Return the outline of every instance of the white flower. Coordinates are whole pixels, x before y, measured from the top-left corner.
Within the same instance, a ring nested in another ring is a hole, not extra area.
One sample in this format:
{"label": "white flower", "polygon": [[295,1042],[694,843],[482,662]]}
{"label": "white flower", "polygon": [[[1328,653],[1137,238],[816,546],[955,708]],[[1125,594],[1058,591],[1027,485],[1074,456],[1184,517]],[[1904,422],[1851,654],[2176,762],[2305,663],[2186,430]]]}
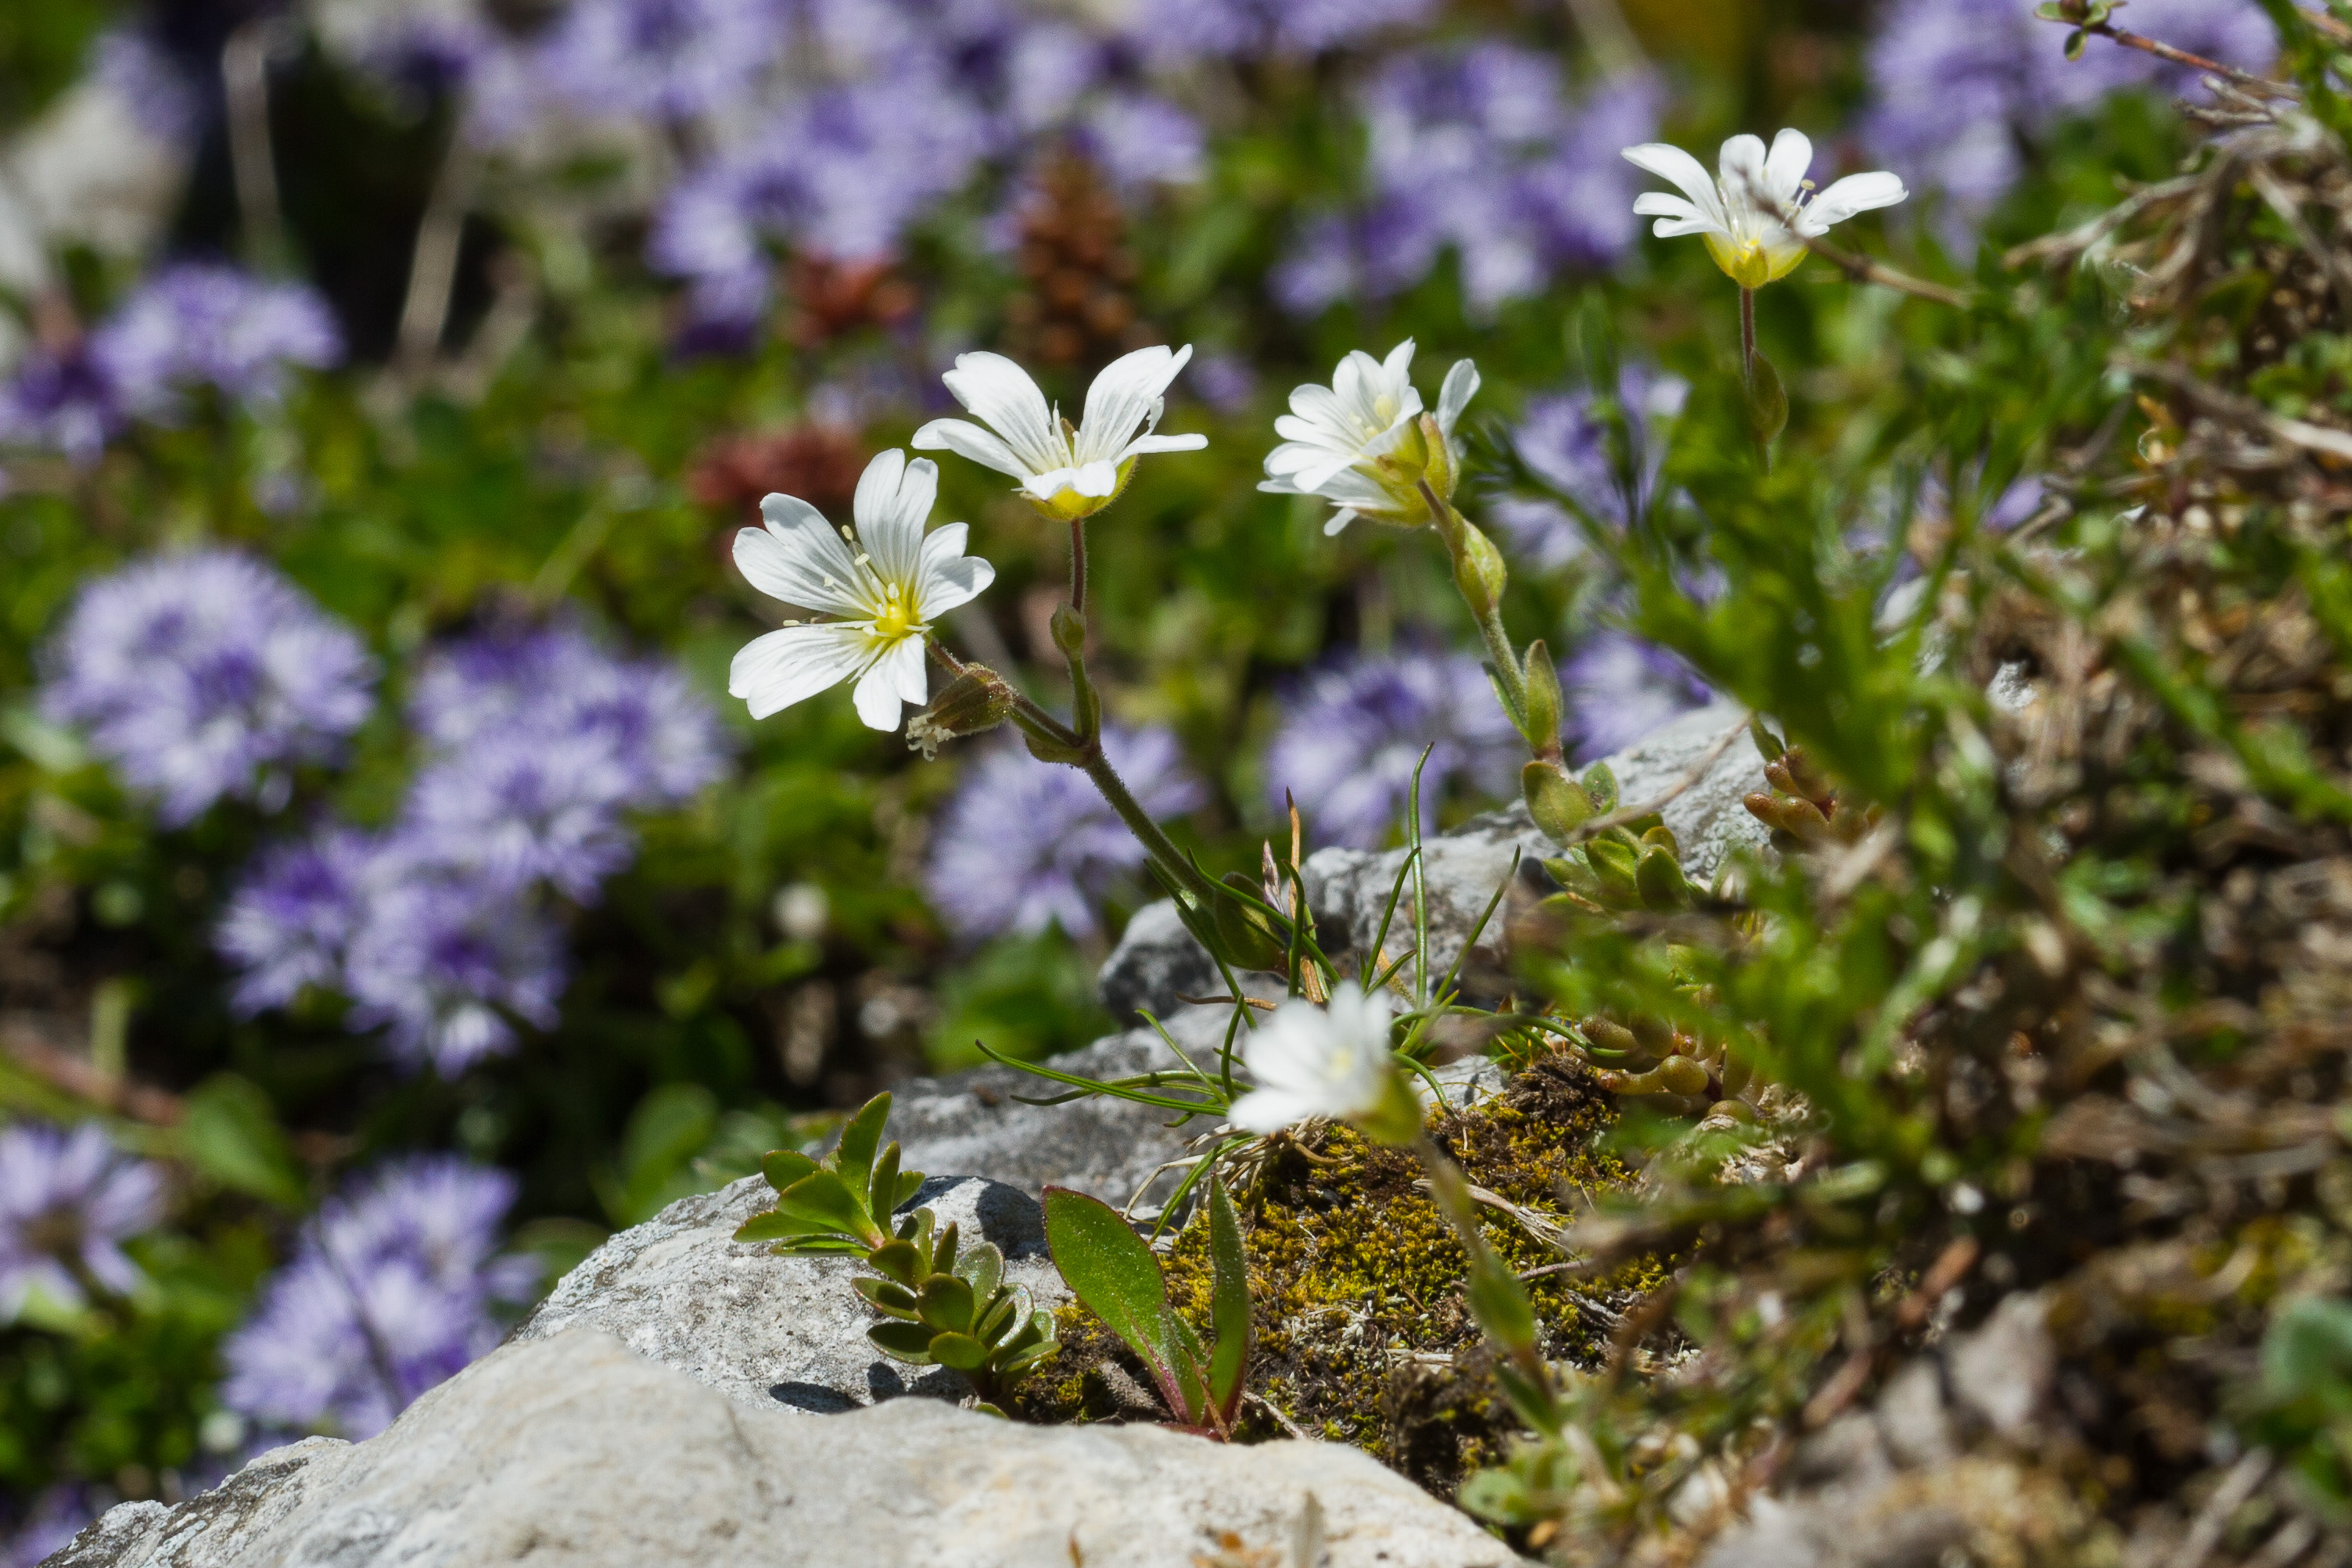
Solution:
{"label": "white flower", "polygon": [[989,352],[963,353],[942,380],[960,402],[990,428],[956,419],[933,420],[917,432],[911,444],[919,450],[950,450],[1019,480],[1019,492],[1043,510],[1070,521],[1098,512],[1120,492],[1140,454],[1198,450],[1208,444],[1204,434],[1162,435],[1152,434],[1164,411],[1166,389],[1192,356],[1190,345],[1177,351],[1160,346],[1133,351],[1103,369],[1088,390],[1082,423],[1073,433],[1028,373],[1009,359]]}
{"label": "white flower", "polygon": [[1286,1002],[1244,1041],[1244,1061],[1257,1086],[1234,1104],[1229,1114],[1234,1124],[1252,1131],[1270,1134],[1317,1115],[1352,1121],[1391,1142],[1407,1141],[1420,1126],[1420,1104],[1396,1070],[1390,1042],[1390,1009],[1383,995],[1366,995],[1352,980],[1339,984],[1325,1008],[1297,998]]}
{"label": "white flower", "polygon": [[1358,350],[1339,363],[1331,385],[1302,384],[1290,394],[1291,413],[1276,419],[1276,429],[1285,441],[1266,456],[1262,492],[1321,496],[1340,508],[1326,525],[1326,534],[1337,535],[1358,515],[1406,527],[1431,520],[1417,484],[1426,476],[1442,498],[1450,499],[1460,455],[1454,443],[1454,426],[1481,382],[1474,363],[1466,359],[1454,363],[1443,384],[1434,422],[1438,437],[1434,451],[1423,424],[1423,404],[1408,376],[1416,344],[1406,339],[1382,362]]}
{"label": "white flower", "polygon": [[829,622],[786,625],[751,643],[736,655],[730,672],[730,695],[747,700],[753,718],[761,718],[844,681],[856,679],[855,706],[864,724],[885,732],[898,727],[901,704],[926,702],[925,642],[934,618],[974,598],[992,581],[995,570],[986,560],[963,554],[968,528],[960,521],[924,534],[937,489],[937,465],[892,449],[877,455],[861,478],[853,504],[858,533],[836,532],[813,507],[796,497],[772,493],[761,502],[765,527],[740,530],[733,552],[738,566],[751,584],[779,601],[840,617]]}
{"label": "white flower", "polygon": [[[1788,275],[1805,256],[1805,240],[1863,211],[1890,206],[1906,199],[1907,192],[1898,176],[1883,171],[1847,176],[1815,194],[1805,176],[1813,152],[1809,139],[1794,129],[1782,129],[1767,152],[1759,138],[1743,133],[1722,143],[1717,180],[1690,153],[1666,143],[1647,143],[1622,150],[1624,159],[1680,188],[1682,198],[1654,191],[1636,198],[1634,214],[1659,218],[1653,231],[1659,238],[1700,234],[1719,267],[1744,288],[1755,289]],[[1793,233],[1783,218],[1796,214]]]}

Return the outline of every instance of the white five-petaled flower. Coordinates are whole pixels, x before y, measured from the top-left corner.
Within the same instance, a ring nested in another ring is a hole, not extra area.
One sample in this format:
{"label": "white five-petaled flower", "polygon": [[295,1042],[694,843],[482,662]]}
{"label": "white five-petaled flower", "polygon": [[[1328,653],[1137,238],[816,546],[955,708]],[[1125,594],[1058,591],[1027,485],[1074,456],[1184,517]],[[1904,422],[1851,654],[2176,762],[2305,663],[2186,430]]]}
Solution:
{"label": "white five-petaled flower", "polygon": [[1017,479],[1024,498],[1055,517],[1075,521],[1102,509],[1120,492],[1141,454],[1198,450],[1208,444],[1204,434],[1162,435],[1154,433],[1165,408],[1165,391],[1192,356],[1190,345],[1173,352],[1164,345],[1136,350],[1106,366],[1088,389],[1082,423],[1073,431],[1026,371],[1011,360],[988,352],[963,353],[942,380],[960,402],[986,426],[951,418],[931,421],[916,433],[911,444],[919,450],[950,450]]}
{"label": "white five-petaled flower", "polygon": [[1233,1124],[1252,1131],[1271,1134],[1317,1115],[1347,1120],[1382,1142],[1407,1142],[1421,1127],[1421,1105],[1395,1065],[1390,1042],[1391,1011],[1383,995],[1364,993],[1352,980],[1339,983],[1324,1007],[1297,998],[1284,1003],[1248,1037],[1244,1048],[1244,1063],[1257,1086],[1232,1105]]}
{"label": "white five-petaled flower", "polygon": [[1331,386],[1302,384],[1290,394],[1291,413],[1277,418],[1276,429],[1285,441],[1265,458],[1262,492],[1320,496],[1339,508],[1326,525],[1326,534],[1336,535],[1359,515],[1403,527],[1432,520],[1417,486],[1425,476],[1443,499],[1450,499],[1460,461],[1453,435],[1459,417],[1481,382],[1474,362],[1465,359],[1453,365],[1439,393],[1434,449],[1423,423],[1424,407],[1408,375],[1416,345],[1408,338],[1380,362],[1362,350],[1352,350],[1337,367]]}
{"label": "white five-petaled flower", "polygon": [[1806,255],[1805,240],[1863,211],[1891,206],[1906,199],[1907,192],[1899,177],[1885,171],[1850,175],[1816,193],[1805,176],[1813,153],[1809,138],[1792,129],[1782,129],[1768,152],[1759,137],[1742,133],[1725,141],[1720,151],[1718,177],[1711,178],[1693,155],[1670,144],[1647,143],[1622,150],[1626,160],[1680,188],[1682,197],[1652,191],[1636,198],[1634,214],[1659,218],[1653,231],[1659,238],[1700,234],[1717,266],[1744,288],[1754,289],[1788,275]]}
{"label": "white five-petaled flower", "polygon": [[839,617],[828,622],[788,625],[757,639],[738,653],[730,671],[730,695],[747,700],[753,718],[761,718],[844,681],[856,679],[855,706],[865,725],[885,732],[897,727],[902,703],[920,706],[929,698],[924,657],[931,621],[975,597],[992,582],[995,572],[988,561],[963,553],[968,529],[961,521],[924,533],[937,490],[937,465],[894,449],[877,455],[862,476],[853,501],[857,532],[835,531],[812,506],[795,497],[772,493],[761,502],[765,527],[740,530],[733,549],[736,564],[753,586],[779,601]]}

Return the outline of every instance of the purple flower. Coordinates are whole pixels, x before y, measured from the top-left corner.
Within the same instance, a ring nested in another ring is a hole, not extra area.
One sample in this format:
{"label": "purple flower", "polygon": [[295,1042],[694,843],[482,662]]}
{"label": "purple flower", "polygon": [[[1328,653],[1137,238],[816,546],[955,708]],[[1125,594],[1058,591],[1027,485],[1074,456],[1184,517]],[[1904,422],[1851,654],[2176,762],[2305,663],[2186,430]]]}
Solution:
{"label": "purple flower", "polygon": [[1186,379],[1192,392],[1213,411],[1230,417],[1247,411],[1256,397],[1260,387],[1257,372],[1246,356],[1213,349],[1197,353],[1190,365]]}
{"label": "purple flower", "polygon": [[1635,743],[1677,715],[1712,701],[1715,691],[1675,655],[1622,632],[1604,629],[1591,635],[1562,665],[1561,674],[1574,756],[1579,762],[1599,759]]}
{"label": "purple flower", "polygon": [[[1970,228],[2013,185],[2024,168],[2024,144],[2064,115],[2088,107],[2111,90],[2145,86],[2166,91],[2184,90],[2194,76],[2138,51],[2092,39],[2080,61],[2063,58],[2064,29],[2035,18],[2033,0],[1897,0],[1885,11],[1866,59],[1874,103],[1862,126],[1874,157],[1916,186],[1941,190],[1947,200],[1947,240],[1963,243]],[[2129,16],[2132,30],[2244,68],[2260,69],[2276,51],[2275,33],[2260,8],[2239,0],[2137,0]]]}
{"label": "purple flower", "polygon": [[42,701],[49,716],[84,727],[95,749],[113,762],[131,788],[156,797],[158,815],[169,826],[184,825],[225,795],[235,795],[272,807],[285,799],[288,765],[330,758],[371,710],[374,665],[358,639],[271,569],[235,551],[212,550],[149,558],[86,586],[51,647]]}
{"label": "purple flower", "polygon": [[1077,125],[1076,141],[1119,187],[1132,189],[1154,183],[1183,183],[1200,179],[1206,150],[1202,128],[1192,117],[1164,99],[1141,92],[1121,92],[1106,97]]}
{"label": "purple flower", "polygon": [[264,853],[233,893],[215,934],[215,947],[241,973],[232,991],[232,1006],[245,1016],[289,1004],[307,988],[341,989],[349,946],[375,894],[390,881],[378,841],[348,828],[331,826],[307,839],[278,845]]}
{"label": "purple flower", "polygon": [[[1097,929],[1095,905],[1117,879],[1142,871],[1146,852],[1083,774],[1072,768],[1039,762],[1016,745],[993,748],[971,768],[939,817],[924,883],[934,904],[960,935],[974,939],[1011,932],[1035,933],[1055,924],[1076,937]],[[1107,725],[1103,736],[1104,751],[1146,812],[1157,819],[1182,814],[1202,805],[1206,792],[1183,763],[1174,734],[1158,727],[1134,730]]]}
{"label": "purple flower", "polygon": [[61,350],[37,348],[29,351],[0,392],[0,444],[56,452],[83,468],[96,462],[108,442],[128,426],[129,416],[121,379],[101,345],[85,338]]}
{"label": "purple flower", "polygon": [[[1602,525],[1621,529],[1650,507],[1667,444],[1664,428],[1678,415],[1690,389],[1681,379],[1628,361],[1622,366],[1616,399],[1625,445],[1620,459],[1611,423],[1593,392],[1583,390],[1533,399],[1512,435],[1515,447],[1527,470]],[[1488,509],[1510,536],[1520,556],[1540,569],[1555,569],[1580,556],[1585,542],[1567,510],[1553,503],[1510,497]]]}
{"label": "purple flower", "polygon": [[1203,55],[1252,56],[1270,52],[1311,53],[1351,47],[1383,30],[1416,26],[1429,19],[1438,8],[1438,0],[1192,0],[1185,4],[1143,5],[1136,26],[1140,39],[1158,55],[1177,57]]}
{"label": "purple flower", "polygon": [[155,1166],[117,1154],[100,1126],[88,1122],[69,1132],[42,1123],[19,1123],[0,1129],[0,1323],[14,1320],[35,1287],[63,1306],[79,1307],[86,1299],[83,1277],[116,1293],[128,1293],[142,1278],[118,1244],[153,1225],[162,1212],[163,1183]]}
{"label": "purple flower", "polygon": [[497,1230],[516,1197],[513,1177],[451,1157],[425,1155],[388,1164],[330,1200],[303,1231],[295,1258],[266,1283],[256,1313],[222,1345],[228,1371],[220,1394],[226,1405],[263,1422],[295,1428],[324,1427],[357,1440],[379,1433],[412,1401],[497,1344],[500,1331],[492,1306],[524,1298],[536,1283],[536,1267],[527,1260],[496,1257]]}
{"label": "purple flower", "polygon": [[211,117],[211,106],[183,67],[152,33],[142,27],[116,26],[100,34],[92,47],[90,76],[127,105],[139,123],[158,141],[179,145],[193,144]]}
{"label": "purple flower", "polygon": [[619,752],[594,733],[546,733],[530,725],[478,737],[421,770],[411,789],[403,820],[407,829],[436,861],[477,869],[495,883],[518,890],[542,880],[579,903],[593,902],[604,879],[625,865],[634,855],[634,841],[621,818],[632,781]]}
{"label": "purple flower", "polygon": [[541,46],[534,64],[554,96],[578,110],[603,119],[648,119],[677,122],[720,114],[740,103],[779,55],[785,37],[784,17],[775,0],[574,0]]}
{"label": "purple flower", "polygon": [[1422,807],[1425,819],[1450,783],[1493,795],[1507,791],[1523,747],[1478,661],[1465,654],[1413,650],[1387,654],[1354,654],[1308,677],[1295,693],[1268,751],[1265,770],[1269,802],[1279,810],[1286,791],[1297,800],[1311,837],[1319,841],[1367,848],[1377,846],[1402,823],[1423,748],[1433,747],[1422,773]]}
{"label": "purple flower", "polygon": [[167,417],[175,411],[181,392],[208,385],[232,402],[247,407],[272,405],[283,396],[289,366],[325,369],[341,361],[341,336],[322,298],[303,284],[265,282],[230,266],[182,262],[155,274],[126,300],[95,336],[131,409],[144,417]]}
{"label": "purple flower", "polygon": [[397,839],[383,851],[409,862],[370,901],[350,938],[344,962],[344,986],[353,1004],[349,1021],[355,1031],[383,1027],[394,1058],[410,1068],[429,1067],[452,1079],[479,1060],[511,1051],[515,1040],[509,1014],[542,1030],[554,1027],[566,977],[562,938],[544,914],[498,875],[441,866]]}
{"label": "purple flower", "polygon": [[[976,110],[943,82],[917,76],[823,89],[789,104],[745,145],[709,163],[674,187],[656,214],[647,254],[656,269],[688,281],[690,304],[700,321],[755,325],[770,300],[772,246],[800,246],[846,262],[890,255],[908,229],[940,198],[961,186],[991,146],[987,125]],[[907,104],[919,99],[925,111],[908,114]]]}
{"label": "purple flower", "polygon": [[70,1542],[98,1515],[87,1491],[81,1486],[54,1485],[38,1495],[26,1517],[0,1539],[0,1568],[34,1568]]}
{"label": "purple flower", "polygon": [[1374,78],[1362,97],[1369,136],[1367,179],[1372,200],[1362,212],[1331,215],[1309,226],[1273,281],[1276,295],[1291,310],[1310,314],[1350,295],[1390,296],[1418,284],[1449,250],[1455,256],[1467,301],[1480,314],[1539,291],[1563,268],[1606,267],[1631,246],[1638,233],[1630,204],[1639,183],[1616,150],[1654,133],[1663,94],[1653,78],[1629,75],[1603,84],[1580,104],[1569,101],[1554,57],[1496,42],[1460,51],[1427,51],[1401,57]]}

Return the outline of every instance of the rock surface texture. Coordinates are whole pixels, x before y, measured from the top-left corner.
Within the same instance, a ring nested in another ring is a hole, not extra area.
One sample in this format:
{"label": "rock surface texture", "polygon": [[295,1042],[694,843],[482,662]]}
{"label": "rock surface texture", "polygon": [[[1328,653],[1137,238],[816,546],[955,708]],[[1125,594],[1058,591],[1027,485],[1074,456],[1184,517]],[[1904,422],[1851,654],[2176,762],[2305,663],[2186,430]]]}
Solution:
{"label": "rock surface texture", "polygon": [[[734,1242],[732,1233],[745,1220],[771,1205],[773,1195],[763,1178],[753,1176],[712,1193],[673,1203],[653,1219],[613,1237],[563,1279],[509,1337],[511,1342],[542,1341],[574,1328],[601,1329],[651,1361],[677,1369],[744,1406],[807,1413],[835,1413],[916,1393],[955,1401],[971,1391],[961,1375],[946,1368],[908,1366],[880,1355],[865,1335],[877,1318],[849,1284],[864,1265],[842,1256],[778,1256],[767,1245]],[[932,1208],[941,1224],[957,1223],[966,1241],[988,1239],[1006,1254],[1008,1281],[1028,1287],[1038,1306],[1052,1311],[1067,1294],[1045,1253],[1039,1206],[1024,1193],[1002,1184],[972,1178],[939,1178],[926,1184],[914,1201]]]}
{"label": "rock surface texture", "polygon": [[1320,1563],[1329,1568],[1468,1568],[1513,1561],[1507,1551],[1458,1514],[1352,1448],[1303,1441],[1231,1448],[1152,1427],[1017,1427],[929,1400],[905,1400],[818,1420],[746,1407],[688,1376],[643,1359],[608,1334],[578,1331],[503,1348],[423,1397],[381,1437],[355,1445],[316,1438],[262,1457],[223,1485],[174,1509],[142,1502],[116,1507],[49,1562],[53,1568],[228,1568],[232,1565],[487,1565],[528,1561],[537,1568],[635,1568],[653,1563],[881,1568],[1187,1568],[1202,1560],[1294,1568],[1309,1501],[1322,1519]]}
{"label": "rock surface texture", "polygon": [[[1424,844],[1433,965],[1439,974],[1452,965],[1498,888],[1511,876],[1514,853],[1520,855],[1519,883],[1486,925],[1464,970],[1472,996],[1508,989],[1506,933],[1511,914],[1552,890],[1539,862],[1559,851],[1517,804],[1480,816]],[[1103,968],[1098,987],[1105,1005],[1122,1019],[1143,1008],[1167,1021],[1192,1012],[1177,998],[1223,991],[1213,963],[1163,902],[1139,912]],[[1740,804],[1745,794],[1763,788],[1763,759],[1748,736],[1738,735],[1691,785],[1664,807],[1661,815],[1682,846],[1685,868],[1696,880],[1708,879],[1735,850],[1765,844],[1768,831]],[[1405,857],[1402,850],[1377,852],[1333,847],[1314,852],[1302,869],[1322,946],[1336,957],[1370,949]],[[1736,705],[1716,704],[1679,716],[1642,741],[1606,759],[1627,805],[1653,800],[1678,785],[1746,716]],[[1388,930],[1386,956],[1409,948],[1412,920],[1409,890]]]}

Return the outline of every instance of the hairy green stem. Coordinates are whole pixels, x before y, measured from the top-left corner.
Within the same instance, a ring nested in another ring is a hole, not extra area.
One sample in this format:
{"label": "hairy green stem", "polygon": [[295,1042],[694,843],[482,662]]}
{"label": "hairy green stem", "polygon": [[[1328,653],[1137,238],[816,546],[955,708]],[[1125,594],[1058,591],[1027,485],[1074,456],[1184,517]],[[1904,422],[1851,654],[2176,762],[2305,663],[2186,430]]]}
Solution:
{"label": "hairy green stem", "polygon": [[1465,521],[1448,501],[1440,497],[1425,477],[1419,482],[1419,489],[1454,569],[1456,586],[1471,607],[1508,716],[1524,735],[1528,724],[1524,669],[1501,619],[1499,604],[1480,605],[1470,594],[1465,580],[1470,569],[1465,561]]}

